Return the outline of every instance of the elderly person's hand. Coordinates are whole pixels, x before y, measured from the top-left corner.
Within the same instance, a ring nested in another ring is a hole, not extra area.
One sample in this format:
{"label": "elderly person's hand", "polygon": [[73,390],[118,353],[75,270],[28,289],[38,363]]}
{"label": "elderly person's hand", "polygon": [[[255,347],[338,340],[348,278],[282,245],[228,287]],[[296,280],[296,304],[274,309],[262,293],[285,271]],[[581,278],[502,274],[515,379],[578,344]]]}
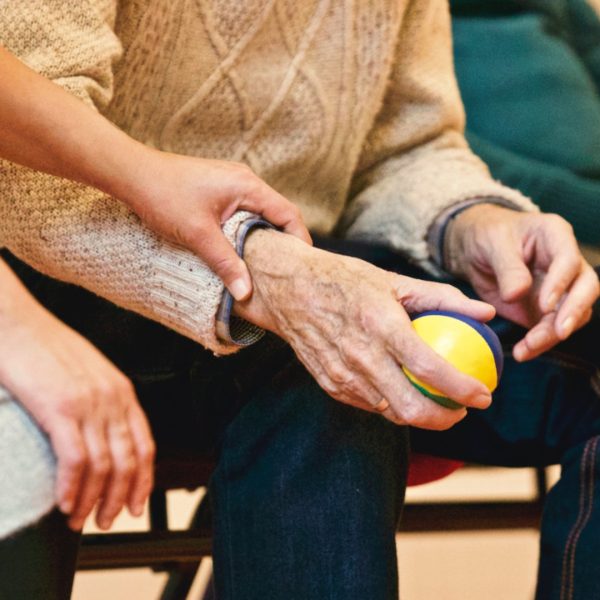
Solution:
{"label": "elderly person's hand", "polygon": [[493,306],[469,299],[458,290],[448,285],[420,281],[381,270],[363,261],[312,248],[291,236],[273,231],[259,230],[250,234],[246,243],[245,257],[255,283],[255,291],[250,301],[235,304],[237,314],[277,334],[290,343],[299,358],[324,390],[335,399],[368,410],[377,410],[394,422],[432,429],[447,429],[465,416],[466,410],[451,410],[438,405],[413,388],[400,368],[405,364],[416,376],[442,391],[447,396],[467,407],[486,408],[491,400],[490,393],[482,383],[459,372],[427,346],[414,332],[408,313],[436,309],[459,311],[481,321],[494,316]]}
{"label": "elderly person's hand", "polygon": [[243,301],[252,293],[252,282],[244,261],[240,258],[222,233],[221,225],[238,210],[246,210],[259,214],[272,224],[310,244],[310,235],[304,224],[299,209],[262,180],[245,164],[226,161],[203,159],[156,151],[139,145],[131,154],[121,178],[113,177],[109,186],[111,192],[128,204],[153,231],[171,241],[181,245],[199,256],[221,279],[235,298]]}
{"label": "elderly person's hand", "polygon": [[593,305],[599,294],[598,278],[592,268],[581,255],[571,227],[566,221],[557,215],[519,212],[488,204],[472,206],[456,217],[450,226],[446,238],[447,267],[451,272],[468,280],[481,298],[495,306],[499,314],[529,329],[525,337],[515,345],[513,354],[516,360],[524,361],[534,358],[568,337],[590,319]]}
{"label": "elderly person's hand", "polygon": [[97,505],[96,520],[100,528],[107,529],[125,504],[133,515],[139,516],[153,485],[154,442],[146,419],[129,380],[86,340],[62,323],[35,301],[4,263],[0,262],[0,369],[0,381],[19,400],[49,437],[57,459],[56,501],[60,509],[70,516],[69,526],[78,531],[92,510]]}

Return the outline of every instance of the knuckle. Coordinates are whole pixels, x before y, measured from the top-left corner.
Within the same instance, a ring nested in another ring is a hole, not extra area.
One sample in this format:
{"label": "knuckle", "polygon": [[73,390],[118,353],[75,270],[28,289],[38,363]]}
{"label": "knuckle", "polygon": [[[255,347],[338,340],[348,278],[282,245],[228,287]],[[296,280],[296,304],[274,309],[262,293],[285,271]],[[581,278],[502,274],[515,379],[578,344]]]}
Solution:
{"label": "knuckle", "polygon": [[69,453],[65,455],[63,460],[65,466],[68,471],[75,472],[79,471],[83,469],[87,462],[87,457],[86,453],[81,450],[73,449]]}
{"label": "knuckle", "polygon": [[149,440],[148,442],[141,444],[138,450],[138,455],[141,462],[153,464],[156,456],[156,445],[153,440]]}
{"label": "knuckle", "polygon": [[417,358],[411,361],[407,366],[412,373],[419,378],[429,382],[434,379],[437,372],[437,370],[431,362],[426,360],[418,356]]}
{"label": "knuckle", "polygon": [[135,397],[136,393],[135,387],[130,379],[123,374],[119,373],[116,380],[116,386],[122,396]]}
{"label": "knuckle", "polygon": [[135,470],[136,466],[136,463],[134,459],[130,457],[119,461],[115,465],[114,469],[115,473],[121,477],[129,478]]}
{"label": "knuckle", "polygon": [[91,466],[93,473],[97,476],[107,476],[111,469],[111,462],[107,456],[103,454],[93,459]]}
{"label": "knuckle", "polygon": [[337,362],[331,362],[327,367],[327,371],[328,375],[332,382],[338,386],[343,385],[347,382],[348,378],[348,372],[342,365]]}
{"label": "knuckle", "polygon": [[229,257],[217,257],[212,263],[212,269],[218,273],[229,275],[234,275],[237,271],[239,265],[238,261]]}

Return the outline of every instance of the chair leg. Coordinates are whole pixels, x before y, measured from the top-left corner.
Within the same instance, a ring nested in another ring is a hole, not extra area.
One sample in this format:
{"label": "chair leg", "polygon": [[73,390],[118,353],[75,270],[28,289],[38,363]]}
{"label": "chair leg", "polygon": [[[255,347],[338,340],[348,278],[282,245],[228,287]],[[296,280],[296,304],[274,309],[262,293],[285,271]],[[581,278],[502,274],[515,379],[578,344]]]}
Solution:
{"label": "chair leg", "polygon": [[[193,563],[187,563],[170,572],[169,577],[160,597],[160,600],[184,600],[187,596],[192,586],[198,572],[201,561]],[[210,508],[210,502],[206,493],[199,503],[190,522],[189,530],[200,529],[206,529],[210,524],[212,518]],[[213,586],[211,577],[207,591],[211,590],[211,595]],[[211,597],[205,595],[205,599],[214,598],[214,593]]]}

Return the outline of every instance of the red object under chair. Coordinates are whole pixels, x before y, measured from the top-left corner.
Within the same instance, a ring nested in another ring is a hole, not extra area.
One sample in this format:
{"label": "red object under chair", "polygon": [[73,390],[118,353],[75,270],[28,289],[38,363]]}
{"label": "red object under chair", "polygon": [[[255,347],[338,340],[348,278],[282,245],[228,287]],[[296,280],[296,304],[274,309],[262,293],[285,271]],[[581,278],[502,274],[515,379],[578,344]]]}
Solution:
{"label": "red object under chair", "polygon": [[464,463],[460,461],[432,456],[424,454],[413,454],[409,465],[408,480],[408,485],[413,486],[426,484],[445,477],[462,467]]}

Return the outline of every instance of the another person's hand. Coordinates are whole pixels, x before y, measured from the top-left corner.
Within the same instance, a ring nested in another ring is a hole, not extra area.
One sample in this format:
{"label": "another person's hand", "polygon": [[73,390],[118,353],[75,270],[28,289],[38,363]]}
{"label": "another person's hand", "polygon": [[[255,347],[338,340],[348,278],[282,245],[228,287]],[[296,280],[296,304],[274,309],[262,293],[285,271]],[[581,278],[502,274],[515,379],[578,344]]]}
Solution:
{"label": "another person's hand", "polygon": [[114,190],[119,198],[127,203],[153,231],[167,239],[183,246],[197,255],[221,278],[236,300],[245,300],[252,293],[252,282],[245,264],[222,233],[221,225],[237,211],[246,210],[259,214],[272,224],[310,244],[311,239],[298,208],[268,185],[243,164],[225,161],[196,158],[162,152],[142,147],[140,156],[125,174],[122,188]]}
{"label": "another person's hand", "polygon": [[49,437],[57,459],[56,497],[59,508],[70,516],[69,525],[75,530],[81,529],[87,516],[97,505],[96,520],[100,528],[107,529],[125,504],[133,515],[139,516],[153,485],[154,442],[145,416],[139,405],[132,384],[101,353],[82,337],[62,323],[33,299],[4,264],[0,262],[0,278],[2,282],[0,300],[0,381],[19,400]]}
{"label": "another person's hand", "polygon": [[447,285],[420,281],[381,270],[363,261],[312,248],[290,236],[272,231],[259,230],[250,234],[245,250],[245,257],[255,283],[255,290],[251,300],[235,305],[237,314],[277,334],[290,343],[299,358],[324,390],[335,399],[368,410],[379,409],[387,418],[397,423],[432,429],[447,429],[463,418],[467,411],[443,408],[417,391],[402,372],[401,365],[406,365],[415,375],[466,407],[486,408],[491,400],[490,393],[482,383],[459,372],[424,343],[414,331],[408,313],[436,309],[454,310],[481,320],[492,319],[495,310],[490,305],[469,299],[457,289]]}
{"label": "another person's hand", "polygon": [[519,212],[488,204],[472,206],[457,216],[449,228],[446,241],[449,271],[469,281],[481,298],[495,306],[500,315],[529,329],[525,337],[515,345],[513,354],[516,360],[524,361],[534,358],[568,337],[591,319],[592,307],[599,294],[598,278],[592,268],[581,255],[571,227],[566,221],[557,215]]}

